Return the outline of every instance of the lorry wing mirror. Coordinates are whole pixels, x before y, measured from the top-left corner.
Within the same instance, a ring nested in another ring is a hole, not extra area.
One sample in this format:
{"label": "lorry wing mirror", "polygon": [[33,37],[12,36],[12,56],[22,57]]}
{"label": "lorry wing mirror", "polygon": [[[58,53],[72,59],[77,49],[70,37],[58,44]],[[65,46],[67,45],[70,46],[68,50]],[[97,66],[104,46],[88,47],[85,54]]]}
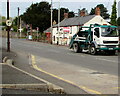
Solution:
{"label": "lorry wing mirror", "polygon": [[107,29],[108,33],[110,31],[110,27],[108,27]]}
{"label": "lorry wing mirror", "polygon": [[79,30],[80,32],[82,29],[82,27],[80,27]]}
{"label": "lorry wing mirror", "polygon": [[94,34],[95,35],[99,38],[99,28],[95,28],[94,31],[95,31]]}
{"label": "lorry wing mirror", "polygon": [[94,28],[95,32],[99,32],[99,28],[95,28],[95,30]]}

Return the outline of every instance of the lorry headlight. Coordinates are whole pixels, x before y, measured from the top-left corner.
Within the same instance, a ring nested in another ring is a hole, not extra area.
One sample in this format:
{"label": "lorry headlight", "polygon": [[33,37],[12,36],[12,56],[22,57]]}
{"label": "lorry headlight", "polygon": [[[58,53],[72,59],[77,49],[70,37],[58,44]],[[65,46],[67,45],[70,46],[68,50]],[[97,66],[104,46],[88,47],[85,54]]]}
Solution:
{"label": "lorry headlight", "polygon": [[119,48],[119,46],[116,46],[116,48]]}

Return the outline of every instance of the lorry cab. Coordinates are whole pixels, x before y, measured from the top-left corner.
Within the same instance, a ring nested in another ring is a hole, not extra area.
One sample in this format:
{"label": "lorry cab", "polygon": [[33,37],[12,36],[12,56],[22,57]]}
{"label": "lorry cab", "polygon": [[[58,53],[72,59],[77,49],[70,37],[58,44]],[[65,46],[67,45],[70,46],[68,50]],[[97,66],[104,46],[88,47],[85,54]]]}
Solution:
{"label": "lorry cab", "polygon": [[115,54],[115,51],[118,50],[119,50],[119,38],[118,31],[116,26],[101,25],[97,26],[99,27],[94,27],[93,30],[93,39],[92,43],[94,44],[96,52],[99,51],[104,51],[110,53]]}
{"label": "lorry cab", "polygon": [[[87,27],[88,26],[82,26],[82,28],[80,28],[79,32],[75,34],[71,40],[69,45],[71,49],[72,48],[75,52],[82,52],[83,48],[84,50],[88,50],[88,54],[89,53],[93,55],[97,53],[99,50],[99,52],[103,51],[111,54],[115,54],[116,50],[119,50],[119,36],[117,26],[107,25],[101,25],[95,24],[91,24],[91,25]],[[84,29],[85,27],[85,31]]]}

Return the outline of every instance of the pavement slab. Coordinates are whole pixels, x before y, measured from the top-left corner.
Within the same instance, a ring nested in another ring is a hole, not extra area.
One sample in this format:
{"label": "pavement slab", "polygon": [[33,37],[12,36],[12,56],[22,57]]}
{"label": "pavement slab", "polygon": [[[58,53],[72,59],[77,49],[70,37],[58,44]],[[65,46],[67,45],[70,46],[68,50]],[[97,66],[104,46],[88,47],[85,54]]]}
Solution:
{"label": "pavement slab", "polygon": [[2,65],[2,73],[1,72],[0,74],[2,74],[2,80],[2,84],[37,84],[35,83],[42,84],[46,84],[44,82],[36,79],[27,75],[27,74],[21,72],[7,65]]}

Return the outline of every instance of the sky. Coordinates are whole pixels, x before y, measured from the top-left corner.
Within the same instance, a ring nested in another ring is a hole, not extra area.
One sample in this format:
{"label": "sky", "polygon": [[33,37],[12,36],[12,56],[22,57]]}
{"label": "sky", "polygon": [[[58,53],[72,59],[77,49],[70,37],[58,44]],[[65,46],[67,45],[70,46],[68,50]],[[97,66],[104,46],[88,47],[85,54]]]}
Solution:
{"label": "sky", "polygon": [[118,3],[118,17],[120,17],[120,0]]}
{"label": "sky", "polygon": [[[92,7],[93,9],[96,5],[100,4],[104,4],[104,6],[108,9],[108,13],[110,14],[112,10],[112,8],[113,0],[88,0],[90,1],[86,0],[52,0],[53,1],[53,6],[54,8],[58,8],[58,1],[60,1],[60,7],[68,8],[69,10],[74,12],[77,13],[78,11],[78,9],[86,8],[88,11],[89,13]],[[38,1],[38,3],[42,1],[44,1],[42,0],[18,0],[20,1],[16,0],[9,0],[10,2],[10,17],[16,17],[17,15],[17,9],[19,6],[20,10],[20,14],[23,14],[26,10],[32,3],[37,3]],[[0,12],[1,14],[0,15],[5,16],[6,16],[6,1],[8,0],[2,0],[1,4],[0,4],[2,8],[0,8],[1,9]],[[45,1],[49,2],[50,4],[51,0],[44,0]],[[118,14],[119,14],[120,17],[120,9],[119,12]],[[120,8],[120,6],[119,5],[119,9],[118,7],[119,10]],[[120,1],[118,0],[117,1],[117,2]],[[119,4],[120,5],[120,2],[119,2]]]}

